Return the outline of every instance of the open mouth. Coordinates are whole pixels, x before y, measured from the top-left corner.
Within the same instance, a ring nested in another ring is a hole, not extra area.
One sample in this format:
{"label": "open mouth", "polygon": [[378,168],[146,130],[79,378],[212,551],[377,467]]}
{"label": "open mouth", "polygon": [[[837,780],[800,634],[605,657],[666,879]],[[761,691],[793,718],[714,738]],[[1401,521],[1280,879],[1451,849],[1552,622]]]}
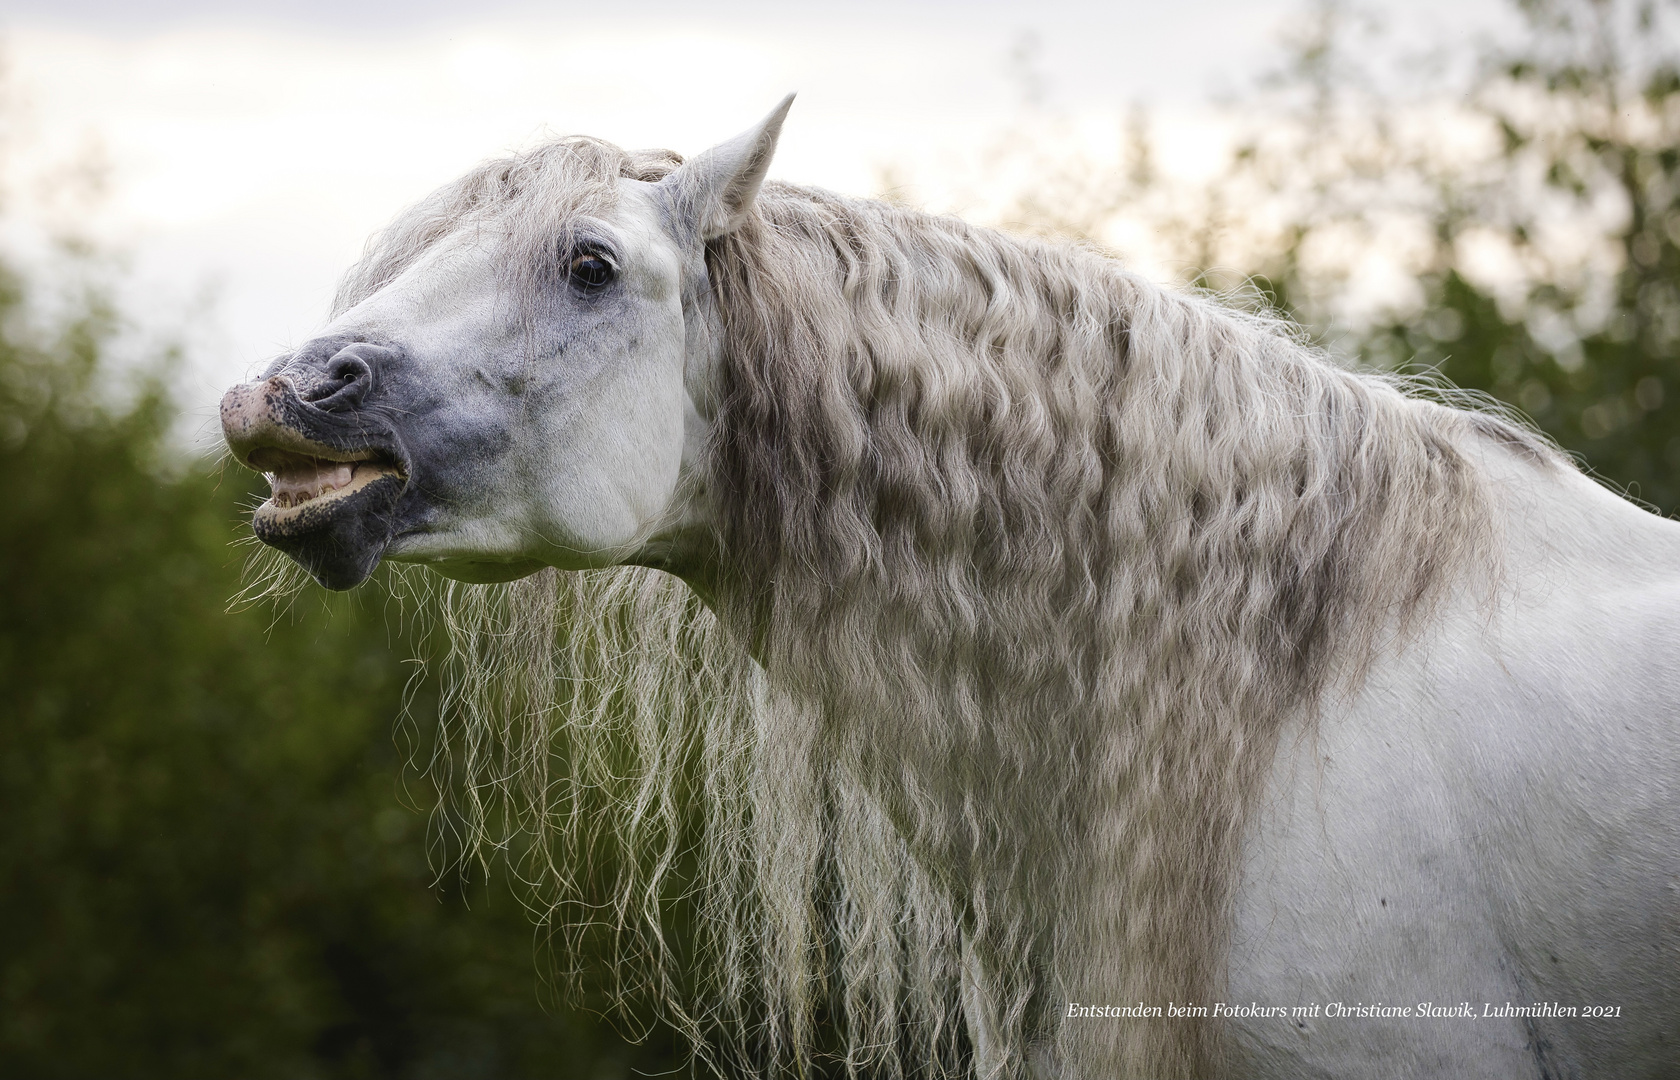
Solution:
{"label": "open mouth", "polygon": [[258,510],[259,515],[276,525],[311,511],[326,510],[334,504],[349,498],[382,478],[406,479],[397,464],[372,453],[344,460],[319,457],[275,447],[264,447],[249,452],[248,462],[269,476],[271,496]]}
{"label": "open mouth", "polygon": [[267,475],[272,491],[251,518],[256,538],[290,555],[328,589],[348,589],[367,578],[392,540],[397,505],[409,486],[409,475],[395,437],[364,416],[319,409],[299,398],[291,378],[281,375],[230,389],[221,400],[223,434],[236,460]]}
{"label": "open mouth", "polygon": [[245,453],[245,461],[269,476],[271,496],[258,507],[251,521],[257,538],[285,552],[299,562],[324,586],[338,590],[352,587],[368,577],[391,539],[393,509],[407,485],[407,473],[392,459],[370,450],[341,452],[319,444],[302,448],[259,446]]}

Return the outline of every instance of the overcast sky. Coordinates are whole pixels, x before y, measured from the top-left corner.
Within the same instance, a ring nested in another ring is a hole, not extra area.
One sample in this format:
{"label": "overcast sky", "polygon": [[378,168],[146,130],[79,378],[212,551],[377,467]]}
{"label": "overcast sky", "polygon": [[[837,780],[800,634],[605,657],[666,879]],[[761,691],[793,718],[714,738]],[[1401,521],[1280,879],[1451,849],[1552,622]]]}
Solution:
{"label": "overcast sky", "polygon": [[[590,133],[630,146],[665,145],[689,154],[747,127],[789,90],[800,92],[773,174],[871,195],[884,167],[924,177],[958,161],[1020,117],[1028,97],[1090,131],[1109,132],[1134,104],[1148,105],[1175,169],[1203,168],[1218,155],[1218,100],[1242,94],[1281,57],[1280,39],[1303,23],[1298,0],[948,2],[825,4],[732,0],[710,3],[545,3],[346,0],[222,3],[205,0],[0,0],[0,41],[10,101],[8,156],[13,218],[65,216],[131,259],[130,299],[153,328],[186,324],[193,355],[188,391],[206,434],[219,389],[318,328],[337,277],[372,232],[402,207],[478,161],[552,133]],[[1467,42],[1509,21],[1500,0],[1394,0],[1369,6],[1383,19],[1383,61],[1409,56],[1427,44]],[[103,162],[110,183],[93,213],[66,195],[65,166],[80,159]]]}

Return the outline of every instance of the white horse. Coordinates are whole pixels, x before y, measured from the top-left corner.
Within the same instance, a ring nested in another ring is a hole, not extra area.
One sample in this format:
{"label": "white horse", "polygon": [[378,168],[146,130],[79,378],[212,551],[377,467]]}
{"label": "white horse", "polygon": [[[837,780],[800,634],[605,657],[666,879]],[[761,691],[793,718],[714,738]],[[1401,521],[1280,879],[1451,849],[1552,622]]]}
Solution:
{"label": "white horse", "polygon": [[[462,582],[530,581],[452,590],[469,752],[560,847],[548,870],[563,891],[589,789],[611,804],[591,821],[635,850],[618,913],[632,922],[672,880],[684,804],[709,806],[697,880],[705,961],[694,1032],[734,1034],[769,1068],[802,1066],[824,1007],[851,1065],[875,1071],[1078,1077],[1658,1077],[1680,1073],[1680,529],[1603,490],[1532,434],[1499,417],[1424,401],[1392,380],[1340,370],[1276,326],[1148,283],[1094,252],[1009,237],[950,219],[764,180],[788,102],[752,130],[691,160],[573,138],[483,166],[399,218],[347,278],[330,328],[222,401],[229,447],[274,482],[254,529],[331,589],[355,586],[383,559],[424,564]],[[526,779],[482,756],[499,737]]]}

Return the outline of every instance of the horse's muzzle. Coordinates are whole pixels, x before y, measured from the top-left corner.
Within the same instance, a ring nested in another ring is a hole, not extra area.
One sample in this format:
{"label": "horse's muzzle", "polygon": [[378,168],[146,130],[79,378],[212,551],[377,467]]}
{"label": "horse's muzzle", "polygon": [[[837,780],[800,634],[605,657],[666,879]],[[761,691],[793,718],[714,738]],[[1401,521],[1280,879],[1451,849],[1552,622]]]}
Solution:
{"label": "horse's muzzle", "polygon": [[233,387],[221,399],[223,436],[237,461],[269,475],[272,494],[253,514],[253,528],[258,538],[291,556],[325,587],[347,590],[370,575],[393,537],[395,504],[408,485],[408,467],[394,434],[358,409],[371,381],[366,363],[357,356],[342,364],[336,356],[334,365],[300,393],[295,377],[285,370],[262,381]]}

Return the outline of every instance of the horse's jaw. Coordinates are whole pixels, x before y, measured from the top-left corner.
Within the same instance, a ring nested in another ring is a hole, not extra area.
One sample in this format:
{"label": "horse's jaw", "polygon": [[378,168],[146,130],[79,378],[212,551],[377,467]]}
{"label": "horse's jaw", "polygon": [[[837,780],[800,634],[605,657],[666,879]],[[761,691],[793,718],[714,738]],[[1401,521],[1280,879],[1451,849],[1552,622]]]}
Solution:
{"label": "horse's jaw", "polygon": [[298,561],[324,588],[349,590],[370,576],[392,541],[396,504],[408,486],[407,472],[394,439],[369,432],[364,416],[352,424],[341,423],[336,415],[303,403],[290,379],[280,376],[232,388],[221,401],[221,419],[226,440],[238,461],[269,476],[271,496],[255,510],[252,524],[256,537]]}
{"label": "horse's jaw", "polygon": [[341,471],[349,473],[343,486],[290,505],[278,505],[284,495],[277,480],[274,494],[254,512],[252,524],[257,538],[294,558],[324,587],[337,590],[349,589],[367,579],[382,557],[391,537],[390,515],[407,482],[397,469],[370,460],[350,464]]}

